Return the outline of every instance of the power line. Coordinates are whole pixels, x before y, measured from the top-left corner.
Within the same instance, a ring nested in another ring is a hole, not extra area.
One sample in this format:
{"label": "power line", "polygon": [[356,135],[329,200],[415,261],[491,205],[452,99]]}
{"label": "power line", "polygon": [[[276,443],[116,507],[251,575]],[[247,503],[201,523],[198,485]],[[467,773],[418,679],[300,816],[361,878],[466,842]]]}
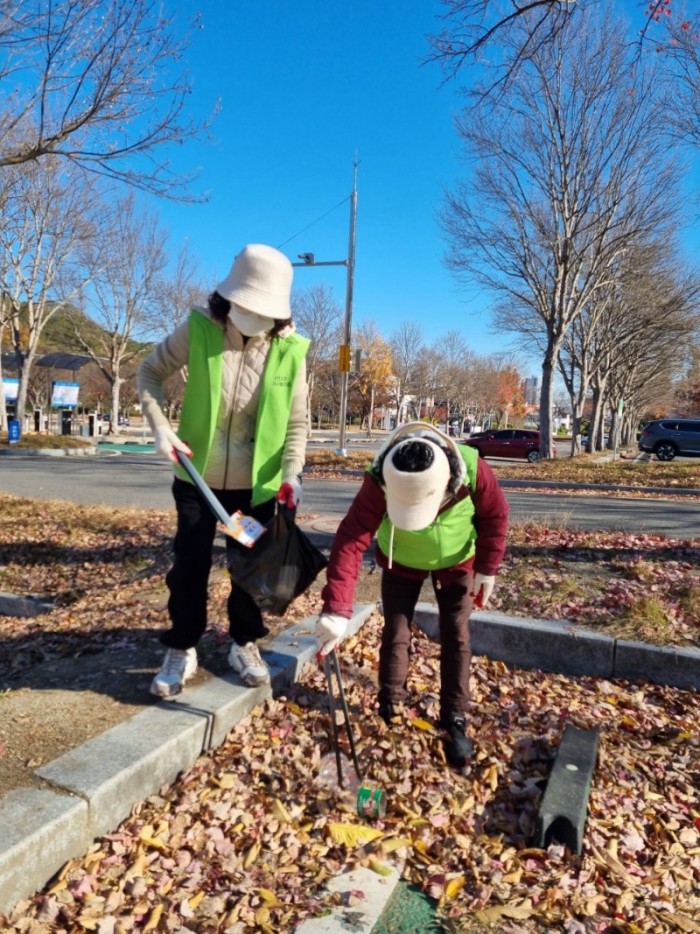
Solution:
{"label": "power line", "polygon": [[333,212],[345,203],[352,196],[347,196],[332,208],[290,237],[278,245],[277,249],[280,249],[287,244]]}

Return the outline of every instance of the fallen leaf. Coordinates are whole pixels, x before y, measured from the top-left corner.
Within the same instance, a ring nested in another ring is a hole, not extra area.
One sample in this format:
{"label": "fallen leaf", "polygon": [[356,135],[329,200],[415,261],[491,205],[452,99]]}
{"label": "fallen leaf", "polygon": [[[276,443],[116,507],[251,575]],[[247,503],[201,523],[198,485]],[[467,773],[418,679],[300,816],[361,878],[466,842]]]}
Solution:
{"label": "fallen leaf", "polygon": [[419,718],[410,720],[410,725],[422,731],[431,732],[435,731],[435,728],[433,724],[423,719]]}
{"label": "fallen leaf", "polygon": [[459,876],[459,877],[449,880],[445,887],[444,894],[447,899],[452,899],[461,891],[465,884],[466,880],[464,876]]}
{"label": "fallen leaf", "polygon": [[147,922],[142,929],[145,934],[145,932],[154,931],[157,927],[163,912],[163,905],[161,904],[155,906],[151,912]]}
{"label": "fallen leaf", "polygon": [[700,932],[700,924],[683,915],[677,913],[667,912],[663,912],[659,914],[663,919],[676,925],[681,931],[688,932]]}
{"label": "fallen leaf", "polygon": [[371,870],[376,873],[383,876],[392,876],[392,869],[386,866],[373,858],[369,858],[368,865]]}

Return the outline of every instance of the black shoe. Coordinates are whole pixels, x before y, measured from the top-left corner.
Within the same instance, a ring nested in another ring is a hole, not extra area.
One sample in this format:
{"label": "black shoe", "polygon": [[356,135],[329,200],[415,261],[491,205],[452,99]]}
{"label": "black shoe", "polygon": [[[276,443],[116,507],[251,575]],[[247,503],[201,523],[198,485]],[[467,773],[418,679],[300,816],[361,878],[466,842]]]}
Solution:
{"label": "black shoe", "polygon": [[388,701],[380,703],[378,712],[380,717],[382,718],[387,725],[389,725],[398,719],[398,714],[392,702]]}
{"label": "black shoe", "polygon": [[447,737],[444,741],[444,749],[447,760],[452,767],[462,768],[472,759],[474,751],[473,743],[466,734],[466,718],[453,712],[446,717],[441,718],[440,724],[447,733]]}

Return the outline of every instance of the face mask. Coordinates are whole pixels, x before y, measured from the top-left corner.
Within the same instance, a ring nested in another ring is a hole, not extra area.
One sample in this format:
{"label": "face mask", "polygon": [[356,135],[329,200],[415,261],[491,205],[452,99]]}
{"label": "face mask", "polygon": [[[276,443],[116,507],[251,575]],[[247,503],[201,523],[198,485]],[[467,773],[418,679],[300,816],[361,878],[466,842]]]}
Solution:
{"label": "face mask", "polygon": [[244,336],[251,337],[258,336],[270,330],[274,325],[274,320],[245,310],[234,304],[228,314],[235,325]]}

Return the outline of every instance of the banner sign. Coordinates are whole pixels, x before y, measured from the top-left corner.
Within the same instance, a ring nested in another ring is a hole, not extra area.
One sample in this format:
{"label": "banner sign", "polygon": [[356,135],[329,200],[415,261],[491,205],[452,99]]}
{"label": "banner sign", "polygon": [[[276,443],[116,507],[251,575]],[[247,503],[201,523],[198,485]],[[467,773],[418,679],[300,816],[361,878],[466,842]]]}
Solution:
{"label": "banner sign", "polygon": [[7,402],[12,402],[17,401],[19,385],[19,380],[14,378],[3,377],[2,381],[3,385],[5,400]]}
{"label": "banner sign", "polygon": [[60,407],[65,408],[72,407],[76,407],[78,403],[79,383],[63,381],[54,381],[52,385],[52,396],[51,403],[52,407]]}

